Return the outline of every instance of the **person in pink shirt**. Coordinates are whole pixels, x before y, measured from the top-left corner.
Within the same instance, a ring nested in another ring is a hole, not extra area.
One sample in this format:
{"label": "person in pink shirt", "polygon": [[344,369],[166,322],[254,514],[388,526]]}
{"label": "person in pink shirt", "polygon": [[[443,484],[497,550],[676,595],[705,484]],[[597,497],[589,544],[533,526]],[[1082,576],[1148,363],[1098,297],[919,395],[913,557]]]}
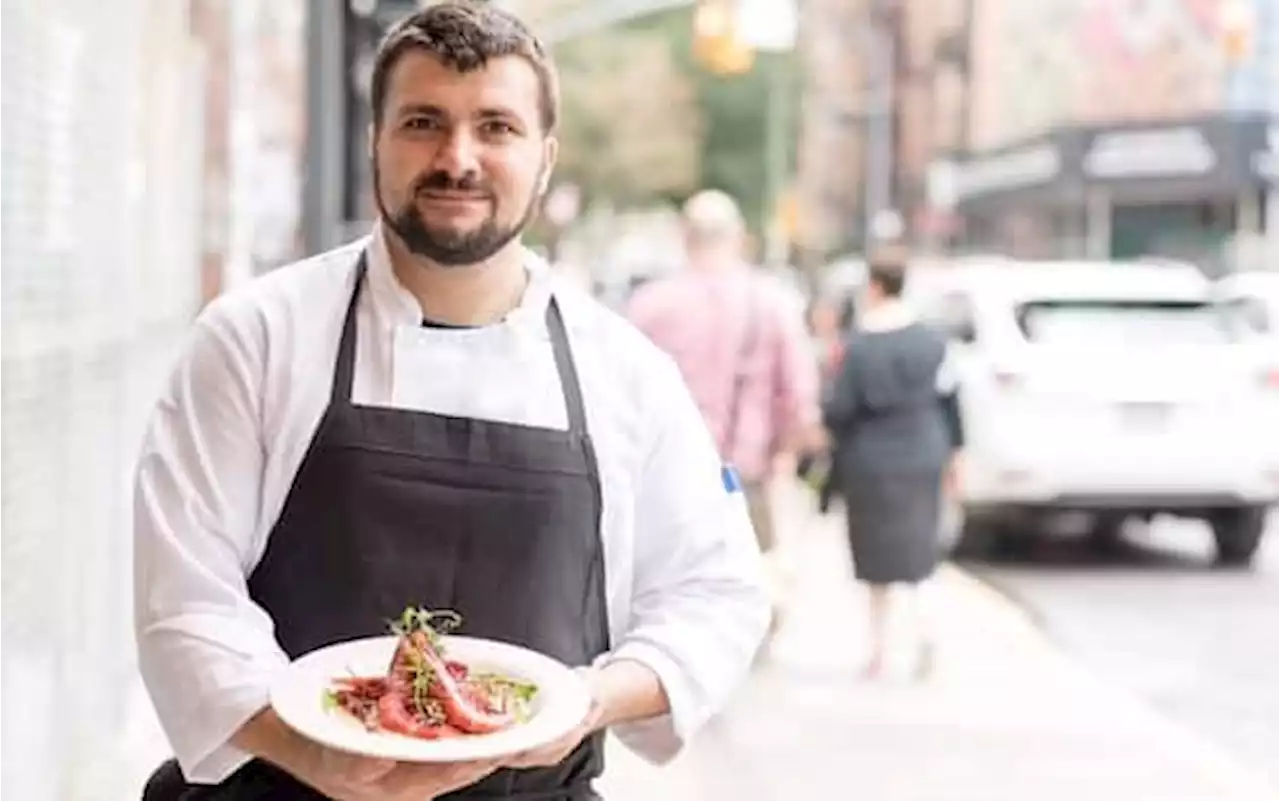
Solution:
{"label": "person in pink shirt", "polygon": [[746,229],[738,205],[728,194],[708,189],[689,199],[682,214],[687,258],[686,270],[642,286],[634,295],[627,311],[632,322],[675,360],[718,445],[723,460],[740,475],[761,551],[769,557],[778,545],[778,533],[770,499],[771,483],[798,453],[815,449],[821,427],[818,371],[804,327],[803,314],[780,283],[750,265],[743,257]]}

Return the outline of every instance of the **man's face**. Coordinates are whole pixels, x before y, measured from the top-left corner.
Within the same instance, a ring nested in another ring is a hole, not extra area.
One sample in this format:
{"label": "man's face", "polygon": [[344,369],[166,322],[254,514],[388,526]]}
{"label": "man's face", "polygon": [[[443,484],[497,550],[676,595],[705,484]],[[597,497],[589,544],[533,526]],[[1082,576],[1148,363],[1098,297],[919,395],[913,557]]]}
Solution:
{"label": "man's face", "polygon": [[556,141],[542,132],[539,121],[539,82],[533,67],[519,56],[490,59],[483,68],[465,73],[454,70],[424,51],[410,51],[401,57],[391,71],[381,119],[374,140],[373,164],[376,197],[383,219],[411,251],[440,265],[459,266],[484,262],[519,235],[533,215],[556,155]]}

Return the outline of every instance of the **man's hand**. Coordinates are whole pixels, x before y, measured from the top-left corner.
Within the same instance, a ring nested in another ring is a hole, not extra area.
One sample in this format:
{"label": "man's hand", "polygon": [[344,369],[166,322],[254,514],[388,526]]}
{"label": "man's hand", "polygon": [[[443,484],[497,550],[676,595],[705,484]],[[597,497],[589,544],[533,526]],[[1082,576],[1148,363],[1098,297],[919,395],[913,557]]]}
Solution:
{"label": "man's hand", "polygon": [[429,801],[439,796],[476,783],[501,766],[497,760],[432,764],[417,764],[375,759],[347,754],[315,744],[311,758],[293,766],[283,766],[300,780],[336,801]]}
{"label": "man's hand", "polygon": [[305,739],[284,725],[271,709],[267,708],[250,720],[232,740],[240,748],[278,766],[299,780],[337,801],[423,801],[478,782],[502,765],[498,760],[434,764],[415,764],[376,759],[341,752]]}
{"label": "man's hand", "polygon": [[350,755],[317,746],[315,759],[298,771],[297,778],[337,801],[428,801],[438,796],[470,785],[482,779],[499,767],[498,761],[427,764],[400,763]]}
{"label": "man's hand", "polygon": [[576,670],[586,683],[591,697],[591,704],[586,717],[577,727],[561,738],[551,743],[515,755],[505,760],[504,767],[520,769],[555,766],[568,757],[581,742],[602,727],[603,711],[600,694],[599,673],[596,669],[584,667]]}
{"label": "man's hand", "polygon": [[589,735],[613,725],[650,718],[670,712],[669,701],[657,676],[648,666],[631,659],[616,659],[599,668],[587,667],[577,669],[587,684],[592,703],[585,720],[569,734],[554,743],[513,756],[504,761],[504,767],[527,768],[555,765],[562,761]]}
{"label": "man's hand", "polygon": [[368,795],[376,785],[396,769],[397,763],[391,760],[372,759],[344,753],[315,745],[304,750],[305,757],[292,765],[281,765],[297,778],[328,796],[341,801],[354,801]]}
{"label": "man's hand", "polygon": [[816,455],[828,451],[832,445],[832,440],[826,428],[820,422],[803,427],[799,436],[797,447],[800,452],[809,455]]}

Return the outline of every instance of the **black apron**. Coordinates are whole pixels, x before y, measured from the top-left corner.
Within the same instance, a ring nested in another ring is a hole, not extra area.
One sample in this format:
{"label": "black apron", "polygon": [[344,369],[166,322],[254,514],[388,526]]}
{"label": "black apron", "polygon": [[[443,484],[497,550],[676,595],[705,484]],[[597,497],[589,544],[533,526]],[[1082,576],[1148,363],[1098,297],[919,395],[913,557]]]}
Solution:
{"label": "black apron", "polygon": [[[541,652],[574,666],[588,664],[609,647],[602,540],[600,535],[601,495],[595,453],[587,431],[581,390],[560,311],[553,296],[545,313],[570,425],[565,431],[351,403],[356,337],[356,310],[366,268],[362,255],[342,331],[330,401],[300,467],[261,561],[248,580],[249,595],[272,616],[278,641],[290,658],[345,640],[387,634],[387,624],[408,605],[457,611],[464,618],[460,633],[509,642]],[[597,798],[590,785],[603,769],[603,734],[585,740],[564,762],[552,768],[497,772],[473,786],[441,798],[545,800]],[[172,759],[151,776],[143,801],[319,801],[323,796],[261,760],[253,760],[218,786],[186,784]],[[441,381],[467,380],[463,375],[447,375]]]}

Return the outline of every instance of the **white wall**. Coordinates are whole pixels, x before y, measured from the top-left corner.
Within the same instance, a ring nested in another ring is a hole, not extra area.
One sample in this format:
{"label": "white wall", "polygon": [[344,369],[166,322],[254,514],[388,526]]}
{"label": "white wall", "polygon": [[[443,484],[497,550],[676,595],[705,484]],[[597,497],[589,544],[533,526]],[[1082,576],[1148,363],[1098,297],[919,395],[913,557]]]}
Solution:
{"label": "white wall", "polygon": [[117,797],[109,783],[128,747],[124,737],[137,680],[130,624],[130,480],[142,424],[198,303],[197,221],[201,119],[199,59],[187,36],[186,3],[169,0],[4,0],[1,50],[3,57],[2,237],[3,319],[0,352],[3,364],[0,448],[3,478],[0,544],[3,549],[3,769],[0,795],[24,801],[71,801]]}

